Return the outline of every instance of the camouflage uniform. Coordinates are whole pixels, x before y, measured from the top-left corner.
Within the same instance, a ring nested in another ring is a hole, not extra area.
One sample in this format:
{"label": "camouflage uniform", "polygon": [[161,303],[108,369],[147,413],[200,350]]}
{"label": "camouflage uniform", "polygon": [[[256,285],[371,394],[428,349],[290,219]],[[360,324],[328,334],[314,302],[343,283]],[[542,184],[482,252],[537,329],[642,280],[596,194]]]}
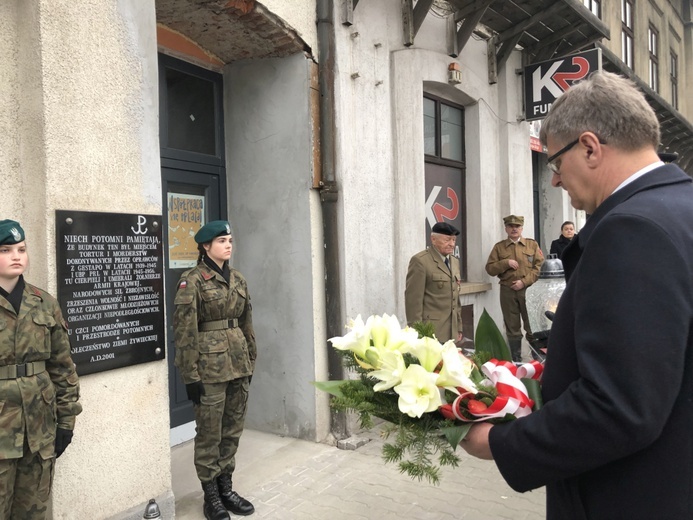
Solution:
{"label": "camouflage uniform", "polygon": [[245,418],[250,377],[255,369],[256,347],[249,293],[245,279],[237,270],[231,268],[229,282],[203,262],[181,276],[175,300],[174,324],[176,353],[175,362],[186,384],[202,381],[205,390],[200,405],[195,405],[196,429],[194,460],[198,477],[202,483],[213,481],[221,472],[231,474],[235,468],[235,457]]}
{"label": "camouflage uniform", "polygon": [[[0,519],[45,519],[48,498],[51,490],[55,456],[56,428],[74,430],[76,416],[80,413],[78,376],[70,356],[70,346],[66,324],[56,300],[45,292],[25,283],[19,315],[5,297],[0,297]],[[35,374],[20,375],[27,369]]]}

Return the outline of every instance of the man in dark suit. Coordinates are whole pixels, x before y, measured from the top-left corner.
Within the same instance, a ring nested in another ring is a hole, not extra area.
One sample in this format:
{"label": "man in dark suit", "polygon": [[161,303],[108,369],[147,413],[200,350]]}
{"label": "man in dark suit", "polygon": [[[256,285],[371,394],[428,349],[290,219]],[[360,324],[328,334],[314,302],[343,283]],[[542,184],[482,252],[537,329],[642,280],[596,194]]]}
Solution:
{"label": "man in dark suit", "polygon": [[461,311],[459,299],[461,282],[459,261],[453,254],[456,238],[461,233],[455,227],[447,223],[437,222],[432,228],[431,239],[432,247],[418,253],[411,258],[408,268],[405,291],[405,305],[407,322],[410,326],[416,321],[432,322],[435,327],[435,334],[438,340],[443,343],[449,340],[459,341],[463,338]]}
{"label": "man in dark suit", "polygon": [[495,461],[504,478],[515,490],[524,491],[546,486],[548,520],[693,519],[693,181],[676,166],[661,163],[656,152],[660,137],[658,120],[642,94],[628,79],[602,71],[570,88],[553,106],[542,126],[541,137],[548,149],[553,185],[567,190],[573,206],[592,214],[579,234],[564,251],[563,262],[568,282],[552,326],[542,387],[544,407],[523,419],[495,426],[475,425],[461,445],[471,454]]}

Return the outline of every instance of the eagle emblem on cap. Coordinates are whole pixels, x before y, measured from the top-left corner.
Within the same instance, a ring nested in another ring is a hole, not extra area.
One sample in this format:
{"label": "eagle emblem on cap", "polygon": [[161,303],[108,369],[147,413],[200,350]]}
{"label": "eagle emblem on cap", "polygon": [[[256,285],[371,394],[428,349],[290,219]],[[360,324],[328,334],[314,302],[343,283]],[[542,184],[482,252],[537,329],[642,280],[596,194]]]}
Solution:
{"label": "eagle emblem on cap", "polygon": [[10,229],[10,232],[15,240],[18,241],[22,240],[21,239],[21,235],[19,231],[16,227],[14,227]]}
{"label": "eagle emblem on cap", "polygon": [[229,235],[231,232],[230,225],[227,223],[226,222],[225,229],[226,227],[226,231]]}

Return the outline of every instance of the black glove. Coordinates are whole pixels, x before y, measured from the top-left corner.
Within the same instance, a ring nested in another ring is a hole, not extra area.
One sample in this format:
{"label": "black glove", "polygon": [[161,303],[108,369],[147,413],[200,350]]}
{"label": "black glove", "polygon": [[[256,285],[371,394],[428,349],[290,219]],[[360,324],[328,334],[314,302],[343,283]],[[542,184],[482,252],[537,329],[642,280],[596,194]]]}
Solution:
{"label": "black glove", "polygon": [[205,391],[203,383],[201,381],[197,381],[186,385],[187,398],[195,404],[199,406],[201,397],[205,395]]}
{"label": "black glove", "polygon": [[56,454],[56,458],[60,457],[67,447],[71,442],[73,435],[73,431],[64,429],[58,427],[56,431],[55,450]]}

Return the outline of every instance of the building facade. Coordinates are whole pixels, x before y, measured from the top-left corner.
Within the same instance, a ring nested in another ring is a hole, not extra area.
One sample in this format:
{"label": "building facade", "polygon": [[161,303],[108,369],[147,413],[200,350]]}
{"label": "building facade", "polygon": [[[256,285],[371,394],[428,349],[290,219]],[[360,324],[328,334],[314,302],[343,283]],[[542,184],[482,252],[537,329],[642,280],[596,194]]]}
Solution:
{"label": "building facade", "polygon": [[[167,518],[173,514],[175,498],[171,490],[170,447],[194,436],[191,408],[172,362],[171,305],[178,277],[193,262],[185,245],[194,229],[177,226],[181,207],[194,207],[202,220],[230,219],[234,237],[233,265],[246,276],[253,305],[259,356],[250,395],[247,428],[323,442],[350,435],[351,425],[330,413],[327,396],[316,393],[311,381],[345,376],[326,339],[344,333],[344,324],[355,315],[394,313],[404,322],[404,281],[409,258],[425,247],[432,223],[445,219],[461,228],[462,301],[468,337],[484,307],[500,322],[498,286],[483,270],[492,245],[504,236],[502,217],[511,213],[525,215],[525,234],[549,245],[563,220],[580,220],[561,191],[550,188],[545,154],[530,150],[530,125],[524,118],[522,68],[529,63],[564,56],[597,44],[619,57],[621,26],[615,4],[596,14],[580,1],[523,2],[452,0],[87,0],[81,1],[11,0],[0,4],[0,105],[0,165],[5,183],[1,217],[19,220],[27,232],[31,261],[27,279],[55,294],[60,290],[56,210],[155,216],[163,224],[164,334],[159,340],[166,358],[81,376],[83,412],[78,418],[74,441],[56,467],[53,518],[139,518],[148,499],[155,496]],[[649,96],[675,116],[670,124],[689,125],[692,108],[684,93],[691,79],[690,1],[637,0],[634,22],[633,73],[647,79],[651,67],[642,48],[650,24],[658,33],[658,86]],[[688,159],[691,134],[664,144]]]}

